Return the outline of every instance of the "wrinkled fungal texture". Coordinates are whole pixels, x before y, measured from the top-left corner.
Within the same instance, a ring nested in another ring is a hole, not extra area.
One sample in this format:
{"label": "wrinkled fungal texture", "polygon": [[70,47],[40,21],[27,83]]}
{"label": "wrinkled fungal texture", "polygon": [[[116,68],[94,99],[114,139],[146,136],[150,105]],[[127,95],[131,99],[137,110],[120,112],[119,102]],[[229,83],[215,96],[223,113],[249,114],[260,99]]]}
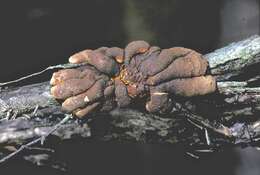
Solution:
{"label": "wrinkled fungal texture", "polygon": [[130,102],[131,104],[131,99],[128,94],[126,85],[118,79],[116,79],[115,82],[115,91],[116,101],[119,107],[125,107],[129,106]]}
{"label": "wrinkled fungal texture", "polygon": [[110,58],[101,52],[95,51],[94,51],[89,54],[89,56],[88,63],[92,65],[97,68],[101,72],[111,76],[117,74],[119,70],[119,66],[118,65],[114,59]]}
{"label": "wrinkled fungal texture", "polygon": [[110,47],[112,48],[108,48],[106,51],[106,55],[109,57],[113,58],[119,63],[123,63],[124,59],[124,50],[120,48],[116,47]]}
{"label": "wrinkled fungal texture", "polygon": [[148,78],[147,83],[150,85],[156,85],[165,81],[176,78],[187,78],[201,76],[205,74],[207,69],[208,65],[207,61],[199,54],[193,51],[194,52],[190,52],[186,55],[175,60],[159,73],[155,75]]}
{"label": "wrinkled fungal texture", "polygon": [[131,42],[126,46],[125,51],[125,64],[129,64],[130,61],[132,57],[136,55],[137,54],[144,53],[148,50],[150,46],[147,42],[141,40],[139,41],[135,41]]}
{"label": "wrinkled fungal texture", "polygon": [[114,47],[101,47],[95,50],[88,49],[72,55],[68,60],[72,63],[87,63],[87,65],[72,69],[65,69],[54,73],[50,81],[51,87],[51,94],[57,99],[62,102],[62,109],[67,112],[72,113],[78,117],[83,117],[97,111],[105,112],[113,109],[116,107],[128,107],[140,98],[144,106],[148,112],[157,113],[168,113],[172,108],[174,97],[178,96],[183,98],[195,96],[204,95],[215,92],[216,88],[216,81],[214,77],[210,75],[206,75],[208,67],[208,61],[200,54],[193,50],[181,47],[175,47],[167,49],[162,49],[156,46],[150,46],[146,41],[133,41],[127,45],[125,49]]}
{"label": "wrinkled fungal texture", "polygon": [[159,112],[163,113],[166,112],[170,110],[172,106],[172,102],[170,98],[168,93],[160,92],[152,92],[150,97],[150,101],[147,102],[146,107],[147,111],[152,112],[152,113]]}

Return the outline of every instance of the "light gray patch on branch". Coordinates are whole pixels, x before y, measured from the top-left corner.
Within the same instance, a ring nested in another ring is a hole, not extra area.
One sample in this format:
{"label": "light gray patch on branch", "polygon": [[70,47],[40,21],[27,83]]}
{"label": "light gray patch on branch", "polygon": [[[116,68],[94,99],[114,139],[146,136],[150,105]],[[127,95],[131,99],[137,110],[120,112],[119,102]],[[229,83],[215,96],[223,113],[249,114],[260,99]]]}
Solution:
{"label": "light gray patch on branch", "polygon": [[[229,72],[235,72],[235,73],[245,67],[250,65],[255,64],[260,62],[260,38],[257,34],[247,39],[237,42],[232,43],[229,45],[220,49],[214,51],[214,52],[204,55],[207,59],[209,63],[209,66],[213,75],[220,75]],[[233,75],[228,75],[231,76]]]}

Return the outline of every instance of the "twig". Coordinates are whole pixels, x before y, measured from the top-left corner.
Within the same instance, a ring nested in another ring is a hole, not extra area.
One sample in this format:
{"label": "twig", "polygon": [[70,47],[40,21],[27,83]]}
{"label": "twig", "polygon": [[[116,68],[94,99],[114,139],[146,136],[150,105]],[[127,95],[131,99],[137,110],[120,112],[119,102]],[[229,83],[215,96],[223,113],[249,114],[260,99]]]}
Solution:
{"label": "twig", "polygon": [[207,144],[208,145],[212,144],[211,143],[210,138],[208,132],[208,131],[205,127],[204,131],[205,129],[205,136]]}
{"label": "twig", "polygon": [[26,147],[26,149],[31,150],[36,150],[50,152],[55,152],[55,150],[53,149],[48,148],[34,147]]}
{"label": "twig", "polygon": [[191,120],[189,119],[186,120],[191,123],[193,125],[197,127],[202,130],[203,128],[203,127],[197,124]]}
{"label": "twig", "polygon": [[[233,122],[238,122],[241,117],[246,120],[257,119],[259,116],[259,109],[260,89],[258,85],[254,87],[250,83],[257,80],[259,72],[254,72],[249,76],[256,78],[247,81],[247,70],[251,68],[248,66],[259,64],[260,60],[260,37],[256,36],[211,53],[205,56],[209,62],[209,66],[213,75],[222,76],[217,80],[218,94],[217,96],[222,98],[207,99],[215,105],[216,110],[220,112],[217,117],[230,118],[229,121]],[[112,140],[137,142],[142,143],[187,143],[204,144],[204,140],[205,136],[201,138],[200,132],[193,137],[197,129],[192,132],[183,132],[186,127],[186,122],[177,122],[175,117],[182,116],[195,126],[199,128],[207,128],[207,132],[216,132],[235,139],[230,139],[224,138],[224,140],[235,145],[234,140],[239,140],[239,143],[251,143],[252,141],[247,137],[247,132],[243,133],[244,127],[239,127],[235,130],[241,134],[237,135],[229,128],[220,124],[218,119],[208,120],[206,116],[201,116],[188,109],[172,110],[173,117],[166,120],[151,114],[144,114],[140,112],[134,111],[129,108],[118,112],[108,113],[112,116],[108,120],[105,118],[104,123],[112,127],[108,127],[94,138],[95,139],[106,141]],[[4,120],[10,119],[15,111],[20,111],[19,116],[25,115],[29,112],[33,111],[36,105],[39,104],[38,114],[46,117],[42,121],[32,117],[30,120],[19,120],[4,121],[0,123],[2,143],[22,141],[37,138],[43,142],[47,132],[51,130],[50,128],[60,122],[56,116],[65,115],[60,109],[60,104],[55,102],[50,94],[50,87],[49,82],[44,82],[40,83],[16,88],[9,88],[0,92],[0,115],[6,118]],[[90,137],[90,130],[87,124],[81,125],[74,121],[64,125],[59,130],[64,132],[56,132],[59,138],[70,139],[73,134],[78,134],[81,138]],[[255,123],[250,129],[251,135],[253,138],[254,143],[260,140],[260,134],[259,123]],[[222,145],[222,136],[219,144],[217,139],[219,135],[215,134],[210,136],[211,145],[206,146],[214,148],[216,145]],[[40,73],[36,74],[10,82],[0,84],[0,86],[8,85],[45,72],[45,70]],[[194,109],[207,107],[207,105],[194,103]],[[58,68],[73,68],[59,65],[47,68],[47,70]],[[99,127],[103,129],[102,121],[100,126],[99,124],[93,126],[93,130],[99,131]],[[39,129],[44,136],[40,137],[34,128]],[[229,102],[230,100],[238,99],[242,101]],[[99,121],[103,119],[103,114],[101,118],[95,117]],[[238,118],[237,111],[241,111]],[[238,79],[229,78],[233,76]],[[48,118],[49,114],[53,117]],[[240,76],[245,78],[240,79]],[[178,139],[180,135],[181,139]]]}
{"label": "twig", "polygon": [[200,150],[194,150],[197,152],[206,153],[211,152],[215,152],[213,150],[209,149],[203,149],[205,150],[202,149]]}
{"label": "twig", "polygon": [[42,145],[43,143],[46,138],[47,137],[52,133],[58,129],[59,127],[70,119],[71,119],[72,116],[70,115],[65,115],[67,116],[63,119],[50,130],[47,134],[36,139],[26,144],[21,146],[20,148],[4,157],[1,159],[0,160],[0,164],[6,161],[19,153],[25,149],[39,142],[41,142]]}
{"label": "twig", "polygon": [[206,121],[199,116],[195,114],[193,114],[190,110],[186,108],[182,105],[178,103],[175,102],[175,105],[176,109],[177,109],[184,114],[185,114],[186,117],[195,123],[198,122],[199,124],[199,126],[203,126],[204,127],[212,130],[227,137],[232,137],[232,134],[230,132],[229,128],[228,128],[221,124],[218,124],[222,127],[220,129],[220,127],[218,128],[214,127],[214,125],[209,122]]}
{"label": "twig", "polygon": [[70,119],[72,118],[72,115],[67,115],[69,114],[65,115],[65,118],[64,118],[50,130],[45,136],[41,136],[41,144],[42,146],[46,138],[47,137],[55,131],[60,127],[61,127],[61,125],[65,123]]}
{"label": "twig", "polygon": [[189,152],[186,152],[186,154],[193,158],[198,159],[199,159],[199,156],[196,155]]}
{"label": "twig", "polygon": [[58,69],[65,69],[78,67],[86,64],[87,63],[77,64],[73,64],[67,63],[69,64],[63,64],[52,66],[50,66],[43,70],[29,75],[19,78],[18,79],[6,82],[0,83],[0,87],[3,86],[9,85],[15,83],[19,82],[32,77],[37,76],[44,73],[49,70]]}
{"label": "twig", "polygon": [[36,105],[36,106],[32,114],[33,116],[36,115],[37,111],[38,111],[39,105]]}

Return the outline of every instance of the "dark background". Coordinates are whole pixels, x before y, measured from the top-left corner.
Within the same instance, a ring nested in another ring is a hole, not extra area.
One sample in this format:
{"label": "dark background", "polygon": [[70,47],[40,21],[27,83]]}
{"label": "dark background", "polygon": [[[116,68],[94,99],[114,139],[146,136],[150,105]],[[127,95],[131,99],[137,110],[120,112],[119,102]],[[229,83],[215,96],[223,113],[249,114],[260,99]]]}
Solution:
{"label": "dark background", "polygon": [[[14,79],[40,70],[48,66],[67,62],[68,57],[74,53],[87,48],[96,48],[102,46],[115,46],[124,47],[128,42],[138,39],[146,40],[153,45],[158,45],[165,48],[175,46],[181,46],[191,48],[202,53],[208,53],[231,42],[240,40],[252,35],[260,33],[260,19],[259,14],[260,4],[259,0],[167,0],[163,1],[157,0],[115,0],[55,1],[20,1],[1,1],[0,8],[0,81],[2,82]],[[99,143],[92,143],[76,140],[71,142],[55,143],[57,150],[56,156],[67,164],[68,169],[67,173],[98,174],[194,174],[219,174],[238,175],[243,174],[260,175],[260,152],[253,148],[241,149],[237,148],[214,154],[195,160],[185,154],[185,150],[167,145],[146,145]],[[49,174],[64,174],[60,171],[47,168],[36,168],[29,163],[16,159],[9,162],[0,170],[0,174],[6,173]],[[38,81],[49,80],[50,73],[39,77]]]}

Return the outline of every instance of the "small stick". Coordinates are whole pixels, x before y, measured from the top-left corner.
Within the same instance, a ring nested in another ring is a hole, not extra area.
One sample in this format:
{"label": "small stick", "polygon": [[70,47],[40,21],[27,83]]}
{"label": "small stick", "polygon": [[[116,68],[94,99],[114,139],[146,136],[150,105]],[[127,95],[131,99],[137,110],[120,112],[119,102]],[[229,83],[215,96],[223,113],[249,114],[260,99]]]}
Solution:
{"label": "small stick", "polygon": [[29,75],[19,78],[18,79],[6,82],[0,83],[0,87],[3,86],[9,85],[15,83],[19,82],[26,79],[36,76],[37,76],[44,73],[49,70],[58,69],[62,69],[73,68],[85,65],[87,63],[77,64],[73,64],[67,63],[69,64],[63,64],[52,66],[50,66],[43,70]]}
{"label": "small stick", "polygon": [[39,108],[39,104],[38,106],[37,104],[32,114],[33,116],[36,115],[37,112]]}
{"label": "small stick", "polygon": [[34,147],[26,147],[26,149],[31,150],[36,150],[50,152],[55,152],[55,150],[48,148]]}
{"label": "small stick", "polygon": [[204,120],[199,116],[195,114],[194,114],[182,105],[178,103],[175,102],[175,105],[176,109],[177,109],[185,114],[186,117],[195,123],[197,122],[202,126],[206,128],[210,129],[218,133],[230,138],[232,137],[232,134],[230,133],[230,129],[227,127],[221,124],[221,127],[217,128],[214,127],[211,123]]}
{"label": "small stick", "polygon": [[197,124],[191,120],[189,119],[186,120],[188,121],[195,126],[202,130],[203,128],[203,127]]}
{"label": "small stick", "polygon": [[204,153],[213,152],[213,150],[209,149],[205,149],[203,150],[196,150],[194,151]]}
{"label": "small stick", "polygon": [[187,152],[185,153],[193,158],[198,159],[199,159],[199,156],[193,154],[189,152]]}
{"label": "small stick", "polygon": [[205,127],[204,131],[205,129],[205,136],[207,144],[208,145],[212,144],[211,143],[210,138],[208,132],[208,131]]}
{"label": "small stick", "polygon": [[0,164],[6,161],[22,151],[27,148],[39,142],[41,142],[42,145],[43,143],[47,136],[48,136],[59,128],[61,127],[61,125],[68,121],[73,116],[69,115],[65,115],[67,116],[63,119],[50,130],[47,134],[36,139],[26,144],[21,146],[20,148],[4,157],[1,159],[0,160]]}

